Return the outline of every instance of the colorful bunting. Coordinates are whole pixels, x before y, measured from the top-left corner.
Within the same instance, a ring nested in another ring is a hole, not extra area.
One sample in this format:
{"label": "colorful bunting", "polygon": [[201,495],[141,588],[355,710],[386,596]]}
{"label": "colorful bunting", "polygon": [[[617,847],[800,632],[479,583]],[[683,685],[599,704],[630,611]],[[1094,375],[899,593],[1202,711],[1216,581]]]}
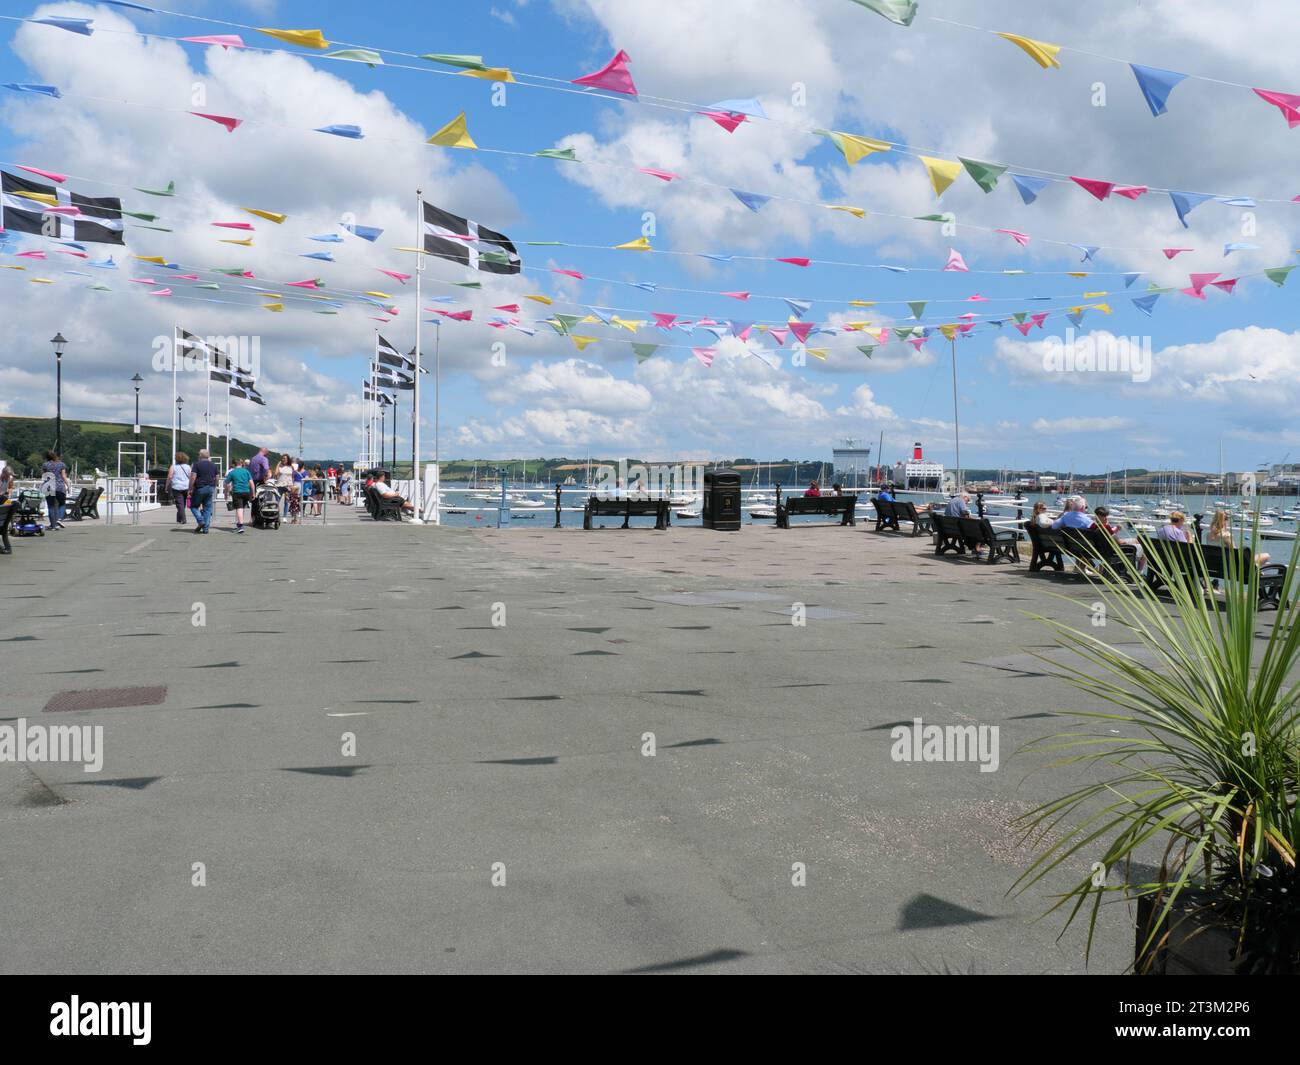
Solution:
{"label": "colorful bunting", "polygon": [[829,131],[818,131],[830,139],[841,152],[848,163],[852,165],[868,155],[890,151],[892,146],[886,142],[852,134]]}
{"label": "colorful bunting", "polygon": [[1166,112],[1166,103],[1169,95],[1174,87],[1187,77],[1187,75],[1172,71],[1130,63],[1131,68],[1137,80],[1141,91],[1153,115],[1158,117]]}
{"label": "colorful bunting", "polygon": [[465,113],[463,110],[458,116],[449,122],[428,139],[427,143],[439,146],[472,149],[476,149],[477,145],[468,133]]}
{"label": "colorful bunting", "polygon": [[1114,183],[1100,180],[1082,178],[1075,176],[1071,176],[1071,180],[1083,188],[1100,201],[1104,201],[1110,194],[1114,187]]}
{"label": "colorful bunting", "polygon": [[1056,57],[1060,50],[1061,46],[1010,33],[998,32],[998,36],[1018,46],[1043,69],[1051,67],[1060,69],[1060,64]]}
{"label": "colorful bunting", "polygon": [[772,198],[770,196],[761,194],[742,191],[734,188],[730,190],[739,201],[752,211],[757,212]]}
{"label": "colorful bunting", "polygon": [[1012,173],[1011,177],[1025,205],[1034,203],[1038,195],[1049,183],[1048,179],[1027,176]]}
{"label": "colorful bunting", "polygon": [[572,84],[598,88],[633,96],[638,95],[628,68],[630,58],[625,51],[620,50],[607,64],[598,71],[573,80]]}
{"label": "colorful bunting", "polygon": [[958,156],[959,160],[970,176],[981,188],[986,194],[993,191],[1002,175],[1006,172],[1008,166],[997,164],[977,161]]}
{"label": "colorful bunting", "polygon": [[238,126],[242,124],[243,120],[241,119],[205,113],[195,112],[188,112],[192,115],[203,118],[221,125],[227,129],[227,131],[233,133]]}
{"label": "colorful bunting", "polygon": [[289,43],[312,49],[323,50],[329,47],[329,43],[318,29],[306,30],[263,28],[258,28],[258,32]]}
{"label": "colorful bunting", "polygon": [[1169,195],[1179,220],[1185,228],[1190,228],[1186,220],[1186,215],[1206,200],[1213,198],[1208,194],[1169,191]]}
{"label": "colorful bunting", "polygon": [[936,196],[941,197],[943,193],[955,180],[962,168],[960,163],[943,159],[928,157],[923,155],[918,157],[925,167]]}

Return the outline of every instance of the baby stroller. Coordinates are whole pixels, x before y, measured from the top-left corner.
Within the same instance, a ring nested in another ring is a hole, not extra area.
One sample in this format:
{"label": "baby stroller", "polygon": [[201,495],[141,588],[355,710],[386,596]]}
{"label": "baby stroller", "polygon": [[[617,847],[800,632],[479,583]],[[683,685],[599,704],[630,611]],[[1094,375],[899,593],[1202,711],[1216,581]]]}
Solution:
{"label": "baby stroller", "polygon": [[279,529],[281,522],[282,498],[278,489],[272,484],[264,483],[257,489],[252,504],[252,523],[255,528],[268,528]]}
{"label": "baby stroller", "polygon": [[32,489],[22,489],[15,496],[16,507],[14,511],[10,529],[11,534],[17,536],[44,536],[45,530],[42,521],[42,513],[44,498],[39,491]]}

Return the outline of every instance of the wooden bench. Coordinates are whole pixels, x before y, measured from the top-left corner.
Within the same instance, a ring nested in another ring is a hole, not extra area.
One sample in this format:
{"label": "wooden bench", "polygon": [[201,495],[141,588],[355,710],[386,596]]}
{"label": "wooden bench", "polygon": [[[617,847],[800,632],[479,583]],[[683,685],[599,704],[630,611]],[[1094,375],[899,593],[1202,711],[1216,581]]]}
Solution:
{"label": "wooden bench", "polygon": [[9,531],[17,505],[15,501],[11,500],[0,504],[0,554],[10,554],[12,550],[9,537]]}
{"label": "wooden bench", "polygon": [[776,508],[776,528],[790,528],[790,515],[841,515],[840,526],[856,526],[855,510],[857,501],[856,495],[795,496],[779,499]]}
{"label": "wooden bench", "polygon": [[989,519],[982,517],[964,517],[957,519],[959,529],[967,544],[973,544],[978,547],[983,546],[989,549],[988,563],[992,564],[1003,558],[1018,563],[1020,559],[1018,549],[1019,533],[1012,529],[998,529],[993,527]]}
{"label": "wooden bench", "polygon": [[1128,581],[1136,569],[1137,545],[1121,544],[1105,529],[1099,525],[1095,524],[1088,528],[1063,527],[1059,530],[1061,549],[1072,557],[1084,567],[1109,570],[1112,575]]}
{"label": "wooden bench", "polygon": [[366,507],[373,520],[378,521],[392,520],[401,522],[402,518],[404,501],[398,496],[386,497],[381,495],[373,485],[366,487]]}
{"label": "wooden bench", "polygon": [[[1149,561],[1146,576],[1149,585],[1157,590],[1166,583],[1155,560],[1161,560],[1167,572],[1181,571],[1189,580],[1198,581],[1203,577],[1213,580],[1248,582],[1253,572],[1258,571],[1258,606],[1272,605],[1276,610],[1280,605],[1281,594],[1287,567],[1277,562],[1256,566],[1253,549],[1246,547],[1231,548],[1224,546],[1155,539],[1144,537],[1141,543]],[[1194,553],[1200,553],[1199,562]]]}
{"label": "wooden bench", "polygon": [[592,518],[599,516],[623,517],[621,528],[628,529],[631,517],[655,517],[655,530],[664,530],[670,527],[671,508],[667,499],[635,498],[629,496],[625,498],[604,499],[594,495],[589,498],[584,506],[583,527],[587,531],[593,528]]}
{"label": "wooden bench", "polygon": [[1034,519],[1022,523],[1031,543],[1031,558],[1029,566],[1029,572],[1037,572],[1048,566],[1058,572],[1063,572],[1065,568],[1062,539],[1059,532],[1037,524]]}
{"label": "wooden bench", "polygon": [[930,512],[918,512],[913,501],[886,501],[874,498],[873,503],[877,515],[875,532],[890,530],[902,533],[900,521],[910,522],[912,526],[911,535],[915,536],[932,531]]}
{"label": "wooden bench", "polygon": [[98,503],[104,492],[104,487],[84,487],[80,489],[77,498],[68,505],[66,517],[72,521],[80,521],[88,517],[96,520],[100,518]]}
{"label": "wooden bench", "polygon": [[930,514],[936,556],[942,556],[951,550],[957,554],[966,554],[967,538],[960,524],[960,519],[935,511]]}

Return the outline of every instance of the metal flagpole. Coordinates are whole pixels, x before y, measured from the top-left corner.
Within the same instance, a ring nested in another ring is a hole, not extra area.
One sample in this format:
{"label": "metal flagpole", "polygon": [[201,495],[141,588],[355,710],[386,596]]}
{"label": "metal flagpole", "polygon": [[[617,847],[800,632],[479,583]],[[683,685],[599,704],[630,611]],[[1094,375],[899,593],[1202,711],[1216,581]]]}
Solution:
{"label": "metal flagpole", "polygon": [[229,472],[230,464],[230,413],[231,409],[230,400],[230,385],[227,383],[226,394],[227,406],[225,424],[225,462],[224,467],[226,472]]}
{"label": "metal flagpole", "polygon": [[[424,515],[423,482],[419,463],[420,447],[420,387],[421,365],[422,275],[424,266],[423,211],[422,189],[417,189],[416,228],[416,302],[415,325],[415,367],[413,397],[413,465],[412,470],[414,523],[423,523]],[[434,523],[439,522],[435,502]],[[436,432],[435,428],[435,463],[436,459]]]}
{"label": "metal flagpole", "polygon": [[211,374],[212,364],[211,349],[205,346],[205,372],[206,380],[205,407],[205,449],[209,451],[210,458],[210,410]]}
{"label": "metal flagpole", "polygon": [[958,412],[956,346],[955,334],[951,339],[953,394],[955,451],[957,480],[956,487],[959,493],[962,485]]}
{"label": "metal flagpole", "polygon": [[172,453],[168,465],[174,463],[178,447],[177,380],[177,353],[179,341],[179,326],[174,325],[173,334],[173,341],[171,353],[172,373],[172,400],[171,407],[172,433]]}
{"label": "metal flagpole", "polygon": [[441,321],[439,321],[435,338],[435,468],[438,472],[437,482],[439,490],[435,496],[433,507],[435,525],[440,523],[440,509],[441,503],[440,482],[440,357]]}
{"label": "metal flagpole", "polygon": [[398,412],[400,408],[399,394],[394,392],[393,403],[394,412],[392,426],[392,460],[394,472],[394,477],[396,476],[397,454],[397,432]]}

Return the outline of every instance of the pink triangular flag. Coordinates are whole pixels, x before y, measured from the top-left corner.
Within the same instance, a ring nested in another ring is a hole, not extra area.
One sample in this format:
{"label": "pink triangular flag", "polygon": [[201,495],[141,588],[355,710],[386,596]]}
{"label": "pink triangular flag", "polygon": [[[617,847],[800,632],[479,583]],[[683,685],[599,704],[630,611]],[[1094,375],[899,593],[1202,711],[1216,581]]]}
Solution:
{"label": "pink triangular flag", "polygon": [[301,287],[314,289],[320,287],[315,279],[307,279],[300,281],[285,283],[288,287]]}
{"label": "pink triangular flag", "polygon": [[220,35],[207,35],[181,38],[182,41],[199,44],[219,45],[225,49],[246,47],[242,39],[239,35],[218,34]]}
{"label": "pink triangular flag", "polygon": [[1220,281],[1215,281],[1210,283],[1212,287],[1218,288],[1230,294],[1231,294],[1236,284],[1239,279],[1233,278]]}
{"label": "pink triangular flag", "polygon": [[994,232],[1010,236],[1019,245],[1023,247],[1029,243],[1031,238],[1026,234],[1011,229],[999,228]]}
{"label": "pink triangular flag", "polygon": [[746,120],[745,114],[713,111],[697,111],[697,113],[711,119],[730,133]]}
{"label": "pink triangular flag", "polygon": [[1048,313],[1039,313],[1031,316],[1031,322],[1042,330],[1044,327],[1044,323],[1048,316]]}
{"label": "pink triangular flag", "polygon": [[959,324],[957,328],[959,333],[964,335],[974,329],[974,323]]}
{"label": "pink triangular flag", "polygon": [[193,116],[204,118],[225,127],[228,132],[233,132],[243,121],[242,119],[197,112],[190,112]]}
{"label": "pink triangular flag", "polygon": [[84,252],[72,249],[53,249],[59,253],[64,254],[83,259],[88,258],[88,254]]}
{"label": "pink triangular flag", "polygon": [[1027,323],[1014,323],[1015,327],[1023,336],[1027,336],[1034,323],[1025,322]]}
{"label": "pink triangular flag", "polygon": [[[732,291],[728,292],[722,292],[721,294],[728,297],[743,301],[749,299],[750,293],[746,291]],[[700,324],[704,324],[702,320]]]}
{"label": "pink triangular flag", "polygon": [[517,314],[519,311],[519,306],[516,304],[509,304],[505,305],[500,305],[493,308],[493,309],[503,311],[512,314]]}
{"label": "pink triangular flag", "polygon": [[581,280],[586,278],[579,272],[571,270],[555,268],[551,268],[551,272]]}
{"label": "pink triangular flag", "polygon": [[370,320],[374,320],[383,323],[387,323],[391,321],[390,318],[374,316],[369,316]]}
{"label": "pink triangular flag", "polygon": [[926,341],[926,338],[913,338],[908,341],[917,351],[921,350]]}
{"label": "pink triangular flag", "polygon": [[1291,94],[1255,88],[1254,92],[1267,102],[1279,108],[1288,124],[1289,128],[1294,128],[1300,124],[1300,94]]}
{"label": "pink triangular flag", "polygon": [[1212,273],[1195,273],[1189,274],[1191,285],[1198,293],[1208,284],[1220,276],[1217,271]]}
{"label": "pink triangular flag", "polygon": [[46,206],[41,209],[43,214],[51,214],[68,217],[79,217],[81,213],[78,207],[70,205],[61,205],[57,206]]}
{"label": "pink triangular flag", "polygon": [[739,339],[743,341],[748,340],[750,334],[753,326],[746,326],[741,330],[733,334]]}
{"label": "pink triangular flag", "polygon": [[950,249],[949,256],[947,262],[943,270],[947,271],[968,272],[969,270],[961,254],[954,249]]}
{"label": "pink triangular flag", "polygon": [[45,251],[28,251],[17,253],[15,257],[36,259],[41,260],[45,260],[47,257]]}
{"label": "pink triangular flag", "polygon": [[769,328],[768,332],[777,342],[779,346],[784,346],[787,337],[789,332],[788,328]]}
{"label": "pink triangular flag", "polygon": [[382,273],[404,284],[410,279],[412,275],[382,268],[377,268]]}
{"label": "pink triangular flag", "polygon": [[1121,196],[1132,200],[1136,200],[1148,191],[1148,187],[1143,184],[1138,186],[1128,186],[1118,187],[1114,189],[1115,195]]}
{"label": "pink triangular flag", "polygon": [[162,288],[148,293],[148,295],[155,296],[171,296],[173,291],[169,288]]}
{"label": "pink triangular flag", "polygon": [[967,298],[967,302],[975,302],[988,301],[988,298],[981,295],[977,293]]}
{"label": "pink triangular flag", "polygon": [[200,278],[198,274],[179,274],[176,278],[185,280],[196,281]]}
{"label": "pink triangular flag", "polygon": [[637,169],[642,173],[656,177],[667,182],[679,178],[679,175],[669,171],[651,167],[641,167]]}
{"label": "pink triangular flag", "polygon": [[1184,294],[1202,300],[1206,298],[1202,290],[1194,287],[1190,287],[1179,290]]}
{"label": "pink triangular flag", "polygon": [[979,316],[970,312],[959,315],[958,318],[963,319],[974,319]]}
{"label": "pink triangular flag", "polygon": [[801,343],[805,343],[816,323],[793,321],[793,320],[788,323],[788,329],[797,339]]}
{"label": "pink triangular flag", "polygon": [[714,359],[715,351],[713,348],[701,347],[694,347],[692,350],[694,355],[701,363],[707,367],[711,367]]}
{"label": "pink triangular flag", "polygon": [[676,321],[677,315],[675,314],[652,312],[655,322],[656,327],[664,329],[670,329]]}
{"label": "pink triangular flag", "polygon": [[1168,260],[1172,260],[1180,253],[1192,251],[1194,249],[1184,248],[1165,248],[1161,250]]}
{"label": "pink triangular flag", "polygon": [[1089,179],[1071,176],[1071,180],[1083,188],[1100,201],[1106,199],[1114,188],[1114,183],[1093,179]]}
{"label": "pink triangular flag", "polygon": [[574,84],[604,89],[633,96],[638,94],[628,69],[630,58],[625,51],[621,50],[599,71],[573,80]]}
{"label": "pink triangular flag", "polygon": [[881,344],[887,343],[889,338],[889,330],[886,328],[880,328],[878,335],[878,339]]}
{"label": "pink triangular flag", "polygon": [[33,167],[18,165],[19,169],[41,176],[60,184],[66,180],[66,175],[61,174]]}
{"label": "pink triangular flag", "polygon": [[214,227],[225,228],[246,231],[252,231],[255,227],[251,224],[244,222],[215,222],[211,223]]}
{"label": "pink triangular flag", "polygon": [[776,261],[798,266],[801,267],[809,267],[811,259],[800,257],[785,257],[776,259]]}
{"label": "pink triangular flag", "polygon": [[156,279],[146,278],[141,278],[137,279],[133,278],[129,279],[129,283],[132,283],[148,285],[153,285],[157,283]]}

